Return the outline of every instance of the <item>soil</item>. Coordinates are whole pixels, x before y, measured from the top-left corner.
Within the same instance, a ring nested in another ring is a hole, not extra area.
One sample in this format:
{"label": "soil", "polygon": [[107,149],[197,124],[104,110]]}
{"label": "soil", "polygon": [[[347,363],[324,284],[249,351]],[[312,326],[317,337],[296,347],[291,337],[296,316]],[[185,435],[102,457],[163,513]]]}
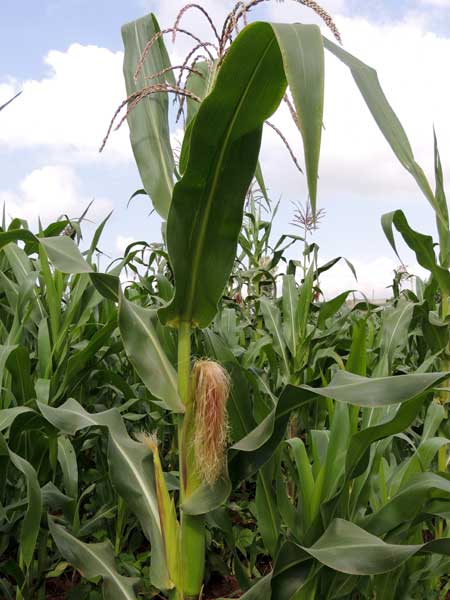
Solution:
{"label": "soil", "polygon": [[74,572],[69,576],[62,575],[58,578],[50,579],[46,582],[46,600],[66,600],[69,593],[74,586],[79,583],[80,578],[78,573]]}
{"label": "soil", "polygon": [[[203,595],[204,600],[215,600],[222,598],[237,599],[241,597],[242,592],[236,579],[230,576],[223,577],[214,573]],[[66,600],[67,596],[74,585],[78,583],[79,577],[75,575],[75,578],[62,576],[48,581],[46,585],[46,600]],[[159,600],[159,595],[154,600]]]}
{"label": "soil", "polygon": [[205,600],[212,600],[220,598],[240,598],[242,593],[240,590],[239,585],[235,577],[228,576],[224,577],[220,576],[216,577],[214,573],[204,593]]}

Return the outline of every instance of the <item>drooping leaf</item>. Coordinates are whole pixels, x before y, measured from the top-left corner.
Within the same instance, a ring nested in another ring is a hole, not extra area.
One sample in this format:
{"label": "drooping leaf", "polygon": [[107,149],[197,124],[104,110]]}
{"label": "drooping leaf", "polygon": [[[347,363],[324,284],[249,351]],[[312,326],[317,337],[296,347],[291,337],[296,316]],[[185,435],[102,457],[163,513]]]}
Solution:
{"label": "drooping leaf", "polygon": [[315,26],[298,24],[279,24],[272,24],[283,58],[285,72],[298,118],[298,123],[303,139],[306,169],[311,206],[314,216],[316,211],[318,171],[323,123],[324,89],[324,50],[323,39],[319,27]]}
{"label": "drooping leaf", "polygon": [[[162,218],[167,219],[169,211],[174,182],[174,159],[170,141],[170,133],[168,117],[168,93],[159,92],[141,100],[130,112],[127,118],[130,131],[130,139],[134,155],[145,190],[150,197],[155,208]],[[170,60],[162,37],[157,41],[147,56],[137,80],[134,80],[134,75],[145,46],[160,29],[155,16],[151,14],[122,26],[122,36],[125,49],[123,71],[128,96],[150,85],[167,82],[175,84],[173,73],[168,73],[152,79],[146,79],[170,66]]]}
{"label": "drooping leaf", "polygon": [[438,218],[445,227],[445,216],[431,189],[430,185],[422,169],[415,160],[411,146],[406,134],[399,120],[392,109],[380,85],[376,71],[329,40],[324,37],[324,47],[348,66],[357,85],[376,123],[398,159],[404,168],[413,176],[421,190],[435,211]]}
{"label": "drooping leaf", "polygon": [[184,408],[178,394],[176,371],[168,359],[160,342],[153,322],[157,318],[154,310],[144,308],[127,300],[121,292],[119,304],[119,327],[127,356],[150,392],[165,403],[167,407],[176,412],[184,412]]}
{"label": "drooping leaf", "polygon": [[21,472],[24,477],[26,482],[27,504],[27,508],[24,514],[21,526],[20,539],[20,551],[21,557],[25,565],[29,567],[32,561],[40,529],[40,525],[42,509],[42,496],[36,471],[32,465],[26,460],[11,450],[8,446],[2,434],[0,434],[0,456],[7,456],[16,469]]}
{"label": "drooping leaf", "polygon": [[83,542],[71,534],[63,527],[57,524],[50,516],[48,522],[50,532],[62,556],[88,579],[94,579],[100,576],[103,580],[103,593],[105,600],[136,600],[137,596],[134,589],[139,580],[135,578],[125,577],[119,574],[115,562],[113,550],[110,542],[95,543],[89,544]]}
{"label": "drooping leaf", "polygon": [[73,436],[78,430],[93,426],[106,428],[109,434],[108,447],[108,462],[112,483],[139,521],[144,533],[151,543],[152,550],[151,577],[153,585],[161,590],[170,589],[171,585],[167,570],[161,531],[154,478],[153,457],[151,451],[142,444],[131,439],[117,409],[112,409],[96,414],[88,413],[76,400],[70,399],[58,408],[38,403],[39,409],[46,419],[62,432]]}
{"label": "drooping leaf", "polygon": [[394,570],[415,554],[421,552],[435,552],[445,554],[450,554],[450,538],[432,541],[426,544],[406,545],[389,544],[352,523],[341,519],[335,519],[317,542],[309,548],[302,546],[303,550],[328,567],[341,572],[356,575],[373,575]]}
{"label": "drooping leaf", "polygon": [[437,262],[435,253],[433,240],[431,236],[422,234],[412,229],[409,225],[405,215],[402,210],[397,210],[382,216],[382,224],[384,232],[394,250],[398,257],[393,231],[394,226],[399,232],[408,246],[415,253],[418,263],[433,274],[442,290],[450,294],[450,274],[449,270],[440,266]]}

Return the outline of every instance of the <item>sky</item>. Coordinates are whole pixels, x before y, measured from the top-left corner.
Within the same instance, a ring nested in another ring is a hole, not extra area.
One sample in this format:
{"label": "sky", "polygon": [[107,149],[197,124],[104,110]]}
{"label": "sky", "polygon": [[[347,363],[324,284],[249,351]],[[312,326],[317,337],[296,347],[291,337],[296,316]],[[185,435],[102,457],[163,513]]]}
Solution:
{"label": "sky", "polygon": [[[112,136],[103,154],[97,152],[113,113],[125,96],[122,74],[123,52],[120,25],[153,11],[163,27],[171,27],[183,0],[24,0],[0,0],[0,105],[21,89],[24,93],[0,115],[0,200],[10,217],[26,218],[34,228],[39,215],[45,224],[64,214],[77,218],[93,199],[86,244],[96,224],[113,211],[100,246],[111,259],[121,255],[129,242],[141,240],[160,241],[161,220],[152,212],[148,198],[139,195],[127,208],[129,196],[142,186],[132,156],[126,126]],[[355,265],[358,275],[357,283],[343,261],[321,281],[327,297],[347,289],[359,289],[370,297],[383,297],[399,262],[385,238],[380,225],[381,214],[400,208],[404,210],[412,226],[436,237],[433,211],[412,180],[396,160],[373,121],[348,71],[331,56],[326,57],[325,107],[318,204],[327,213],[313,239],[319,244],[321,262],[343,255]],[[450,179],[450,80],[447,73],[450,62],[450,0],[322,0],[321,5],[331,13],[341,33],[344,47],[377,70],[383,89],[406,130],[417,160],[433,182],[433,125],[437,131],[446,180]],[[283,233],[298,233],[292,224],[295,201],[304,203],[307,197],[305,178],[293,167],[283,145],[270,129],[265,129],[261,153],[263,170],[272,200],[281,202],[274,225],[274,240]],[[275,21],[318,22],[313,13],[292,0],[282,4],[271,0],[254,10],[253,18]],[[272,120],[281,128],[303,163],[301,140],[282,108]],[[234,4],[233,0],[203,0],[202,4],[219,24]],[[207,23],[192,11],[183,23],[204,39],[210,35]],[[400,244],[401,256],[412,273],[424,274],[409,251]],[[179,38],[175,46],[167,39],[169,51],[175,62],[187,49],[186,43]],[[299,257],[300,248],[291,256]]]}

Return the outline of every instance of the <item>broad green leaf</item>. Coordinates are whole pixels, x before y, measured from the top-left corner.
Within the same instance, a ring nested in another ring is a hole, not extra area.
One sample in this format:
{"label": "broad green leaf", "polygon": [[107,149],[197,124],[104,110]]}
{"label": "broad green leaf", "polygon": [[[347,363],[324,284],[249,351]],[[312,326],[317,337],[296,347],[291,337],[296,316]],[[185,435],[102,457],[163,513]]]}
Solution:
{"label": "broad green leaf", "polygon": [[[218,303],[233,264],[237,242],[242,223],[244,199],[254,175],[258,158],[263,123],[277,108],[285,91],[286,83],[280,51],[270,26],[262,23],[254,23],[246,28],[235,41],[226,56],[220,69],[213,89],[199,108],[192,130],[187,170],[175,187],[167,225],[167,244],[176,282],[175,295],[170,304],[159,311],[162,321],[175,326],[181,321],[187,321],[197,326],[206,327],[215,315]],[[271,86],[264,85],[270,79]]]}
{"label": "broad green leaf", "polygon": [[322,388],[313,388],[309,386],[301,386],[304,390],[309,390],[319,395],[357,406],[366,407],[378,407],[395,405],[421,394],[431,387],[436,385],[448,375],[444,373],[415,373],[390,377],[368,378],[342,371],[338,371],[333,378],[329,386]]}
{"label": "broad green leaf", "polygon": [[394,570],[415,554],[421,552],[435,552],[445,554],[450,554],[450,538],[446,539],[436,540],[427,544],[405,545],[388,544],[379,538],[369,533],[352,523],[341,519],[335,519],[317,542],[309,548],[302,546],[302,549],[323,564],[334,570],[355,575],[373,575]]}
{"label": "broad green leaf", "polygon": [[405,400],[392,418],[385,422],[371,427],[367,426],[352,436],[349,447],[346,460],[346,477],[356,477],[364,472],[369,462],[369,449],[371,444],[377,441],[404,431],[414,420],[423,404],[425,399],[420,391],[418,395]]}
{"label": "broad green leaf", "polygon": [[349,356],[346,365],[346,369],[351,373],[362,376],[366,376],[367,363],[367,347],[366,343],[367,329],[367,320],[361,319],[354,324],[352,330],[352,341]]}
{"label": "broad green leaf", "polygon": [[[277,600],[307,600],[315,595],[315,588],[316,584],[314,580],[307,578],[311,571],[311,566],[312,560],[309,555],[294,543],[287,541],[282,545],[275,562],[271,580],[272,594],[272,598],[277,598]],[[309,581],[312,585],[312,590],[309,586]]]}
{"label": "broad green leaf", "polygon": [[241,598],[241,600],[271,600],[272,596],[271,583],[271,574],[270,574],[263,577],[254,584]]}
{"label": "broad green leaf", "polygon": [[206,514],[220,507],[228,498],[232,490],[232,488],[228,473],[225,473],[212,487],[203,482],[183,503],[182,508],[185,514],[194,516]]}
{"label": "broad green leaf", "polygon": [[435,253],[433,240],[431,236],[422,234],[412,229],[409,225],[405,215],[400,209],[382,216],[382,224],[384,232],[394,250],[398,257],[393,231],[394,226],[399,232],[408,246],[415,253],[418,263],[433,274],[441,289],[450,295],[450,274],[449,270],[438,265]]}
{"label": "broad green leaf", "polygon": [[427,512],[426,503],[433,498],[445,499],[448,502],[450,510],[450,482],[446,479],[434,473],[428,472],[414,474],[397,494],[390,498],[388,502],[377,511],[363,518],[360,523],[363,528],[375,535],[381,536],[386,534],[403,524],[416,518],[422,512]]}
{"label": "broad green leaf", "polygon": [[143,438],[141,441],[150,448],[153,454],[154,472],[154,477],[161,529],[164,545],[164,549],[168,571],[171,580],[176,588],[180,587],[182,576],[180,567],[179,544],[179,523],[178,523],[174,499],[170,497],[166,483],[164,474],[160,459],[157,442],[151,438]]}
{"label": "broad green leaf", "polygon": [[269,460],[284,437],[291,412],[307,404],[317,397],[314,393],[288,384],[284,389],[276,406],[262,422],[244,438],[232,446],[230,450],[239,450],[240,452],[232,455],[229,465],[231,480],[235,485],[257,472],[259,468]]}
{"label": "broad green leaf", "polygon": [[[130,112],[127,118],[130,131],[130,139],[135,159],[145,190],[150,197],[156,210],[163,219],[167,219],[172,195],[175,163],[171,146],[168,116],[168,93],[159,92],[141,100]],[[122,26],[122,36],[125,49],[123,71],[128,96],[150,85],[168,83],[175,85],[174,74],[170,72],[152,79],[146,79],[171,65],[162,37],[155,43],[146,58],[136,82],[134,75],[145,46],[160,29],[155,16],[151,14]]]}
{"label": "broad green leaf", "polygon": [[78,385],[80,375],[86,367],[95,357],[102,347],[107,346],[111,339],[112,333],[116,330],[117,326],[115,315],[111,320],[98,330],[92,337],[83,349],[72,355],[64,366],[64,377],[56,396],[59,397],[67,389],[71,390]]}
{"label": "broad green leaf", "polygon": [[311,303],[313,298],[314,268],[315,261],[312,261],[311,265],[307,273],[300,289],[297,310],[297,319],[298,317],[300,335],[303,341],[306,335],[308,319],[309,319]]}
{"label": "broad green leaf", "polygon": [[268,460],[283,439],[291,412],[307,404],[319,396],[356,406],[387,406],[403,404],[394,418],[387,423],[361,431],[352,437],[347,459],[352,461],[346,466],[346,471],[350,473],[363,462],[367,448],[375,441],[402,431],[410,425],[424,401],[423,393],[448,377],[446,373],[413,374],[373,379],[358,376],[338,370],[329,386],[322,388],[314,388],[304,385],[298,387],[290,385],[285,387],[276,406],[262,422],[244,438],[230,448],[242,452],[232,456],[229,465],[231,478],[234,484],[246,479],[254,473]]}
{"label": "broad green leaf", "polygon": [[394,308],[386,308],[383,317],[380,334],[381,338],[380,349],[380,356],[379,361],[373,372],[373,376],[378,377],[387,376],[392,373],[393,359],[398,348],[406,347],[408,343],[408,333],[415,306],[412,302],[404,300],[399,302]]}
{"label": "broad green leaf", "polygon": [[282,54],[285,72],[297,114],[304,147],[306,169],[311,206],[314,215],[316,211],[318,173],[322,130],[323,123],[324,89],[324,52],[323,39],[319,26],[297,24],[272,24]]}
{"label": "broad green leaf", "polygon": [[258,474],[257,478],[256,495],[255,502],[258,526],[265,545],[271,556],[276,556],[277,549],[280,539],[280,530],[281,526],[280,517],[276,501],[276,496],[273,487],[273,461],[271,461],[262,467]]}
{"label": "broad green leaf", "polygon": [[312,522],[312,505],[311,500],[313,496],[315,484],[310,462],[304,443],[300,438],[292,438],[285,441],[292,449],[298,473],[300,484],[299,488],[300,508],[304,532],[308,529]]}
{"label": "broad green leaf", "polygon": [[77,457],[73,446],[67,436],[60,436],[58,439],[58,462],[62,470],[65,491],[68,496],[74,498],[78,498],[78,472]]}
{"label": "broad green leaf", "polygon": [[442,266],[446,268],[450,267],[450,230],[448,208],[447,200],[444,188],[444,178],[436,134],[434,131],[434,146],[435,178],[436,182],[435,197],[440,210],[441,219],[439,216],[436,220],[439,236],[440,246],[440,261]]}
{"label": "broad green leaf", "polygon": [[[209,92],[213,84],[215,69],[209,62],[204,61],[200,61],[195,64],[195,69],[196,73],[193,72],[188,75],[186,82],[186,88],[196,96],[203,100]],[[187,97],[186,100],[187,107],[186,122],[186,129],[192,120],[196,115],[200,106],[198,102],[191,98]]]}
{"label": "broad green leaf", "polygon": [[287,354],[286,341],[284,335],[280,311],[278,307],[273,301],[265,298],[260,298],[260,306],[264,319],[267,330],[271,333],[273,340],[273,348],[278,353],[282,360],[285,372],[289,375],[289,363]]}
{"label": "broad green leaf", "polygon": [[20,550],[21,558],[26,566],[30,567],[35,549],[40,528],[40,524],[42,509],[42,497],[37,474],[33,466],[25,459],[10,450],[2,434],[0,434],[0,456],[4,456],[8,457],[18,471],[20,471],[24,477],[26,482],[27,498],[27,508],[24,514],[21,527],[20,540]]}
{"label": "broad green leaf", "polygon": [[244,437],[254,428],[256,424],[253,417],[253,408],[250,387],[244,373],[244,369],[236,363],[224,363],[231,377],[232,383],[227,408],[230,425],[230,434],[231,440],[236,442]]}
{"label": "broad green leaf", "polygon": [[71,534],[64,528],[56,523],[50,516],[48,522],[50,532],[62,556],[88,579],[94,579],[100,576],[103,580],[103,595],[106,600],[136,600],[137,596],[134,589],[138,582],[136,578],[125,577],[119,574],[116,567],[113,549],[110,542],[95,543],[89,544],[83,542]]}
{"label": "broad green leaf", "polygon": [[12,230],[0,232],[0,250],[8,244],[12,242],[22,241],[26,243],[38,243],[38,238],[28,230],[20,229],[14,229]]}
{"label": "broad green leaf", "polygon": [[153,585],[162,590],[169,589],[171,585],[166,566],[154,477],[153,457],[151,451],[142,444],[130,439],[118,409],[113,409],[95,414],[88,413],[81,405],[71,398],[58,408],[54,408],[38,403],[39,409],[46,419],[63,433],[73,436],[78,430],[93,426],[107,428],[109,433],[108,446],[108,463],[112,482],[117,491],[126,502],[130,510],[136,515],[146,536],[151,543],[152,550],[151,577]]}
{"label": "broad green leaf", "polygon": [[5,409],[0,410],[0,432],[4,430],[9,428],[9,427],[17,416],[21,414],[27,412],[31,412],[29,411],[33,410],[25,406],[17,406],[17,407]]}
{"label": "broad green leaf", "polygon": [[321,304],[319,312],[318,322],[318,326],[321,330],[325,328],[325,324],[327,319],[335,315],[338,310],[343,306],[346,301],[348,296],[353,290],[349,290],[340,294],[334,298],[328,301]]}
{"label": "broad green leaf", "polygon": [[398,159],[404,168],[413,176],[421,190],[435,211],[439,219],[445,227],[445,216],[431,189],[430,185],[422,169],[416,162],[407,136],[399,120],[390,106],[380,85],[376,71],[359,60],[329,40],[324,37],[324,46],[341,61],[348,66],[357,85],[376,123]]}
{"label": "broad green leaf", "polygon": [[283,278],[282,299],[283,311],[283,330],[287,345],[293,357],[297,355],[298,346],[301,342],[300,335],[299,321],[297,317],[298,292],[294,275],[285,275]]}
{"label": "broad green leaf", "polygon": [[163,401],[168,408],[178,413],[185,412],[178,394],[177,377],[176,371],[168,359],[162,347],[154,326],[154,321],[157,317],[154,310],[144,308],[127,300],[121,292],[119,304],[119,326],[125,350],[129,359],[151,394]]}
{"label": "broad green leaf", "polygon": [[84,273],[91,273],[94,269],[86,262],[74,241],[69,236],[57,236],[59,237],[39,238],[39,242],[43,245],[50,260],[58,270],[64,273],[71,273],[75,274]]}

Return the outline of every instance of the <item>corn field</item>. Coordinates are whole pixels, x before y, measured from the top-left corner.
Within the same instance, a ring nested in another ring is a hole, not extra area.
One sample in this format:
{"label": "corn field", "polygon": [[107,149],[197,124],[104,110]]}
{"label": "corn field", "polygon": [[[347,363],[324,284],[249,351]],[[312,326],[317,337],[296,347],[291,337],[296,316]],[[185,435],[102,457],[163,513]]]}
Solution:
{"label": "corn field", "polygon": [[[237,2],[224,23],[214,23],[203,6],[189,3],[174,19],[173,27],[162,31],[153,13],[123,26],[125,97],[112,119],[100,149],[107,153],[110,136],[126,121],[143,188],[137,191],[160,216],[164,242],[135,242],[108,267],[100,268],[99,249],[108,219],[101,223],[87,246],[82,237],[84,219],[63,218],[33,231],[23,219],[2,220],[0,242],[0,596],[5,600],[63,599],[76,600],[211,600],[216,597],[249,600],[444,600],[450,597],[450,496],[448,399],[450,371],[450,225],[438,141],[434,134],[434,182],[429,181],[414,156],[406,133],[383,92],[375,71],[345,50],[334,20],[316,1],[296,0],[322,20],[322,25],[269,23],[253,19],[262,0]],[[428,275],[405,287],[402,269],[394,276],[390,298],[382,305],[355,299],[352,289],[324,301],[320,277],[344,258],[323,262],[313,234],[324,218],[318,181],[324,106],[324,54],[330,53],[350,70],[355,85],[392,153],[417,184],[417,192],[436,219],[438,240],[413,229],[402,210],[379,216],[389,250],[397,254],[397,239],[405,242]],[[281,137],[279,162],[293,160],[308,182],[308,201],[296,210],[295,221],[277,241],[273,234],[276,190],[266,190],[260,147],[265,123]],[[295,148],[269,120],[281,104],[287,104],[298,139]],[[208,20],[215,42],[206,42],[182,25],[189,10]],[[171,65],[166,43],[182,36],[193,42],[183,64]],[[183,127],[182,148],[174,148],[172,133]],[[6,119],[9,101],[1,110]]]}

